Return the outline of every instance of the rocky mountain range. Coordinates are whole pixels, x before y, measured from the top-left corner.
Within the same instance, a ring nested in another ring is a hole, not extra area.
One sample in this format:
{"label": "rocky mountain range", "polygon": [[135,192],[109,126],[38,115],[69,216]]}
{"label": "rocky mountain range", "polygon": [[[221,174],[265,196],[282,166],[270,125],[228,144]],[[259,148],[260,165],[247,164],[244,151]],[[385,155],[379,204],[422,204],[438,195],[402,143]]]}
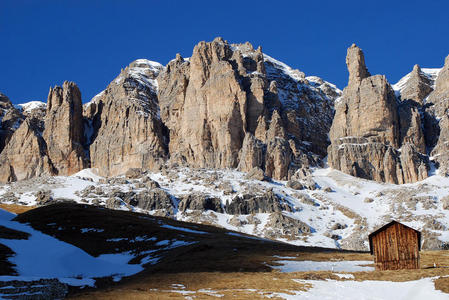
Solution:
{"label": "rocky mountain range", "polygon": [[[5,116],[2,120],[1,182],[8,182],[43,175],[70,175],[88,167],[97,168],[101,175],[112,176],[123,174],[130,168],[157,169],[167,162],[197,168],[235,168],[242,171],[259,173],[277,179],[288,179],[293,177],[298,169],[321,165],[329,143],[328,134],[334,113],[333,102],[342,93],[335,86],[317,77],[306,77],[302,71],[295,70],[263,54],[260,47],[255,50],[251,44],[231,44],[219,38],[209,43],[201,42],[194,48],[192,56],[187,60],[178,55],[164,67],[158,63],[140,59],[130,64],[106,89],[83,106],[80,92],[75,83],[65,82],[62,87],[50,88],[45,113],[33,113],[17,110],[7,98],[3,97]],[[41,105],[34,110],[43,110]]]}
{"label": "rocky mountain range", "polygon": [[[363,250],[368,230],[391,217],[416,223],[422,230],[426,248],[446,248],[437,238],[449,223],[445,222],[449,191],[444,177],[449,175],[448,133],[449,119],[449,56],[441,69],[425,69],[415,65],[410,73],[392,86],[383,75],[371,75],[366,67],[363,51],[355,45],[348,48],[346,60],[349,73],[348,85],[343,91],[316,76],[308,76],[263,53],[260,47],[256,49],[249,43],[231,44],[219,37],[211,42],[199,42],[188,59],[178,55],[165,66],[145,59],[138,59],[125,68],[104,90],[84,105],[76,83],[66,82],[60,87],[50,88],[47,103],[31,102],[15,107],[5,95],[0,94],[0,182],[8,183],[0,187],[1,202],[40,205],[67,200],[172,217],[181,220],[212,224],[265,237],[302,244]],[[443,179],[428,178],[436,171]]]}
{"label": "rocky mountain range", "polygon": [[75,83],[65,82],[63,86],[50,89],[45,112],[42,105],[22,110],[15,108],[5,95],[1,96],[2,124],[0,145],[1,181],[8,182],[43,175],[70,175],[88,167],[98,168],[100,175],[111,176],[123,174],[130,168],[157,169],[167,162],[197,168],[235,168],[242,171],[258,173],[276,179],[292,179],[298,170],[321,165],[327,154],[330,166],[353,176],[397,184],[415,182],[426,178],[433,161],[442,173],[448,173],[449,157],[446,153],[448,138],[445,128],[449,125],[447,109],[449,67],[448,58],[441,71],[427,73],[417,66],[393,88],[384,75],[371,76],[365,64],[363,51],[354,44],[348,50],[346,61],[349,73],[348,85],[342,92],[333,85],[317,77],[306,77],[303,72],[293,69],[263,53],[260,47],[255,50],[251,44],[231,44],[218,37],[213,42],[201,42],[194,48],[191,58],[185,59],[178,55],[165,66],[143,59],[137,60],[124,69],[104,91],[82,106],[81,94]]}

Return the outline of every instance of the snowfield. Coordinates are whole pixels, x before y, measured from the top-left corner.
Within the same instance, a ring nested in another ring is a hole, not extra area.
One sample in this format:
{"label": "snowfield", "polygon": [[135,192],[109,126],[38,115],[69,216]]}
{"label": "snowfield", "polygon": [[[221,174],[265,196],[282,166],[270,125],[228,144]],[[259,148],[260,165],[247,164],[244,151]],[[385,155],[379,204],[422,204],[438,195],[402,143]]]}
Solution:
{"label": "snowfield", "polygon": [[389,299],[394,300],[419,300],[426,299],[439,300],[448,299],[449,295],[435,289],[432,278],[425,278],[420,280],[404,282],[376,281],[344,281],[326,280],[322,281],[306,280],[297,280],[298,282],[313,285],[307,292],[299,291],[291,291],[295,295],[291,295],[284,293],[276,293],[272,295],[288,300],[299,299],[322,300],[347,300],[351,299],[366,300],[385,300]]}

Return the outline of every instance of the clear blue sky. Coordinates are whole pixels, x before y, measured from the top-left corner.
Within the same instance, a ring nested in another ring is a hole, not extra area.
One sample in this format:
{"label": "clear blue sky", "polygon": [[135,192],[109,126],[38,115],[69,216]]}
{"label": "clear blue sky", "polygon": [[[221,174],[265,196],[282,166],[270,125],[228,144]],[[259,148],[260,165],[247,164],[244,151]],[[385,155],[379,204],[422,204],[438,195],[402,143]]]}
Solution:
{"label": "clear blue sky", "polygon": [[440,67],[449,53],[449,0],[407,1],[382,0],[370,1],[309,1],[247,1],[243,0],[235,1],[169,1],[59,0],[0,0],[0,91],[4,93],[15,103],[36,100],[46,101],[49,86],[61,85],[64,80],[74,81],[80,86],[84,103],[102,90],[124,67],[136,58],[145,58],[165,64],[179,53],[186,57],[190,56],[195,43],[204,40],[209,41],[218,35],[231,42],[242,42],[249,41],[255,46],[261,45],[264,52],[310,75],[317,75],[343,88],[348,80],[345,62],[346,48],[354,42],[364,50],[368,68],[372,74],[386,74],[389,81],[394,83],[417,63],[424,67]]}

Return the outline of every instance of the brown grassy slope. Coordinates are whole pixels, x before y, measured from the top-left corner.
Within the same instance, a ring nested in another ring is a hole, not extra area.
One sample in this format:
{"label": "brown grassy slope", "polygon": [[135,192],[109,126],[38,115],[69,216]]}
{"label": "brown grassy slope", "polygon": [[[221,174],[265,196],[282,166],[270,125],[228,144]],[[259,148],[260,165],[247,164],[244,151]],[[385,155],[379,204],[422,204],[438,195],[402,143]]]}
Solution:
{"label": "brown grassy slope", "polygon": [[[162,277],[169,274],[209,274],[217,272],[234,274],[239,273],[270,272],[271,268],[267,264],[274,260],[273,255],[294,255],[306,259],[322,260],[324,255],[328,258],[336,256],[335,250],[322,248],[300,247],[272,241],[230,235],[228,230],[210,226],[176,221],[171,219],[123,211],[111,210],[87,205],[69,204],[55,204],[26,212],[16,217],[15,220],[28,223],[34,228],[52,236],[81,248],[90,254],[95,256],[106,253],[133,252],[138,256],[130,263],[137,263],[145,256],[138,254],[148,251],[155,251],[150,255],[160,257],[160,261],[155,265],[147,265],[144,271],[119,283],[115,283],[107,279],[100,280],[97,285],[104,288],[113,286],[118,288],[125,284],[153,278],[158,274]],[[162,240],[180,240],[194,243],[190,245],[167,250],[155,245]],[[207,234],[191,233],[162,227],[171,226],[186,228],[197,231],[205,232]],[[139,241],[138,237],[155,238],[154,240]],[[353,252],[341,252],[350,255],[357,255]],[[120,241],[110,241],[119,238],[127,238]],[[83,233],[87,228],[96,229]],[[196,276],[188,275],[192,278]]]}
{"label": "brown grassy slope", "polygon": [[[332,272],[326,271],[318,271],[282,273],[276,271],[266,272],[230,272],[226,273],[214,272],[157,273],[139,277],[118,286],[105,288],[97,291],[91,291],[71,295],[70,298],[77,299],[178,299],[185,299],[185,296],[190,296],[196,299],[214,299],[219,295],[223,295],[222,299],[263,299],[278,292],[290,294],[294,291],[307,290],[311,285],[295,281],[293,279],[318,280],[332,279],[337,280],[354,280],[359,281],[372,280],[393,281],[398,282],[416,280],[426,277],[438,277],[435,281],[435,288],[449,294],[449,277],[443,277],[449,275],[449,269],[442,267],[432,268],[424,267],[416,270],[379,271],[367,272],[353,272],[355,279],[341,279]],[[311,253],[310,256],[322,260],[329,260],[334,259],[333,254],[337,255],[341,259],[350,260],[354,259],[361,260],[369,259],[369,254],[349,254],[334,252],[336,253]],[[422,261],[427,262],[437,258],[441,261],[447,260],[447,251],[433,251],[429,252],[422,252]],[[298,260],[304,259],[303,253],[298,253]],[[284,254],[295,255],[291,251]],[[273,259],[267,256],[267,261]],[[184,294],[187,290],[188,294]]]}
{"label": "brown grassy slope", "polygon": [[13,204],[8,204],[0,203],[0,208],[16,214],[19,214],[35,208],[37,208],[34,206],[28,206]]}
{"label": "brown grassy slope", "polygon": [[[170,256],[164,259],[170,263],[163,267],[164,272],[195,271],[238,271],[245,270],[250,271],[271,270],[264,264],[254,264],[258,255],[274,254],[278,252],[307,253],[319,252],[326,253],[333,250],[322,248],[299,247],[283,243],[257,239],[250,239],[229,235],[230,231],[212,226],[177,221],[161,217],[155,217],[144,214],[113,210],[86,205],[70,204],[56,204],[35,209],[17,216],[15,220],[21,222],[30,223],[32,227],[78,247],[95,256],[106,253],[116,253],[128,251],[139,252],[158,249],[155,245],[157,241],[173,239],[194,242],[196,243],[172,252]],[[185,228],[206,233],[200,234],[184,232],[162,227],[166,225]],[[138,237],[156,237],[155,241],[134,241]],[[82,234],[82,230],[87,228],[101,229],[101,232],[89,231]],[[107,240],[127,237],[127,240],[111,242]],[[235,257],[239,257],[239,264],[230,263]],[[213,261],[203,259],[211,255],[213,256]],[[241,256],[245,256],[246,261],[241,261]],[[176,267],[172,267],[172,263],[176,263]],[[186,261],[184,255],[188,256]]]}

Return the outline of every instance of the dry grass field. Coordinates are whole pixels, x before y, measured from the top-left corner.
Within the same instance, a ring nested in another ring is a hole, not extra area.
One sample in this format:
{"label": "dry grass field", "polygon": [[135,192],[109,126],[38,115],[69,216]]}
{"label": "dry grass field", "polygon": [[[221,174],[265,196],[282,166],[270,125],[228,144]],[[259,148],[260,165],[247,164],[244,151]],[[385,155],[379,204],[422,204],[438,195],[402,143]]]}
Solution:
{"label": "dry grass field", "polygon": [[[138,277],[118,286],[105,288],[95,291],[76,293],[69,298],[74,299],[213,299],[219,297],[223,299],[262,299],[268,297],[278,300],[277,293],[293,294],[292,291],[307,290],[312,285],[295,281],[299,279],[310,280],[349,280],[362,281],[371,280],[400,282],[416,280],[428,277],[435,277],[435,288],[449,294],[449,276],[449,260],[449,254],[445,251],[422,251],[422,269],[415,270],[352,272],[354,279],[344,279],[329,271],[318,271],[283,273],[276,270],[257,272],[190,272],[168,273],[160,272]],[[372,259],[371,255],[366,253],[344,253],[338,252],[320,253],[284,252],[279,254],[290,256],[297,256],[296,260],[315,260],[319,261],[336,260],[368,260]],[[268,264],[278,259],[268,255],[265,259]],[[439,265],[434,269],[433,261],[438,261]]]}

